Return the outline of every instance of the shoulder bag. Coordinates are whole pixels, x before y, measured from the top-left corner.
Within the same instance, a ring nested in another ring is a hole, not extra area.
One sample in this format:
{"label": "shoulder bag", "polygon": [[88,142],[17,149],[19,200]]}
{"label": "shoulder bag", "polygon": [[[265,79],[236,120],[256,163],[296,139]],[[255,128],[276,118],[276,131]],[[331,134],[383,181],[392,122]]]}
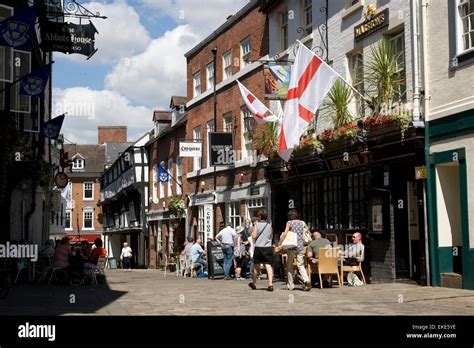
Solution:
{"label": "shoulder bag", "polygon": [[290,225],[289,231],[288,231],[286,236],[281,245],[282,248],[286,250],[288,249],[292,249],[297,247],[297,237],[296,233],[292,231],[292,228],[290,224],[289,227]]}

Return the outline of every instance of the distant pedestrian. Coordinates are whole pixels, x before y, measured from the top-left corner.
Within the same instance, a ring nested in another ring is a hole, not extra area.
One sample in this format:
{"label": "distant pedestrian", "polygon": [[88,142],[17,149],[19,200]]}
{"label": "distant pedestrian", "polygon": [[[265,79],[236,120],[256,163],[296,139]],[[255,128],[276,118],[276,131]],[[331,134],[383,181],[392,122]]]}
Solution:
{"label": "distant pedestrian", "polygon": [[122,262],[123,269],[127,269],[125,270],[131,271],[131,266],[132,250],[129,246],[127,242],[124,242],[120,258]]}
{"label": "distant pedestrian", "polygon": [[236,233],[231,224],[230,221],[224,229],[225,224],[222,221],[220,224],[221,231],[215,237],[218,244],[222,246],[222,250],[224,255],[224,280],[230,280],[230,271],[232,266],[234,254],[234,240],[236,236]]}
{"label": "distant pedestrian", "polygon": [[253,277],[253,281],[248,284],[253,290],[257,289],[256,284],[260,269],[260,264],[264,264],[267,272],[268,282],[267,291],[273,291],[273,267],[272,269],[274,259],[272,244],[273,234],[272,226],[267,221],[267,213],[265,209],[260,209],[257,214],[258,220],[259,220],[254,226],[252,237],[254,241],[254,245],[253,260],[254,264]]}

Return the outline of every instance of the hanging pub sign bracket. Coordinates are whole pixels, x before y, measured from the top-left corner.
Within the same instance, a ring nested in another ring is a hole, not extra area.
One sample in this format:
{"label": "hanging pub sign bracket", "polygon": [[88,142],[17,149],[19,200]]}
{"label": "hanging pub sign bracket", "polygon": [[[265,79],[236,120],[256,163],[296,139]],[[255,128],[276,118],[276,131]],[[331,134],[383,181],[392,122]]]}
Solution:
{"label": "hanging pub sign bracket", "polygon": [[50,10],[48,9],[47,14],[48,16],[57,18],[68,17],[83,19],[97,18],[106,19],[107,17],[102,15],[98,12],[93,13],[85,7],[74,0],[58,0],[56,6],[50,6],[49,8],[55,8],[55,10]]}

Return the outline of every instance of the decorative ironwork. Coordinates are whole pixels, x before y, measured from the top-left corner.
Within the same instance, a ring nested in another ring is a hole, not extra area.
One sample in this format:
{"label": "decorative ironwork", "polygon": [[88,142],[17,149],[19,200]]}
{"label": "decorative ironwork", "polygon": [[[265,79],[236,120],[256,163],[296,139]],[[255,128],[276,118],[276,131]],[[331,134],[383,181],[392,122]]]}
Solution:
{"label": "decorative ironwork", "polygon": [[85,7],[74,0],[63,0],[63,5],[62,7],[63,11],[48,11],[48,16],[66,17],[70,17],[82,19],[98,18],[105,19],[108,17],[103,16],[98,12],[93,13]]}
{"label": "decorative ironwork", "polygon": [[[330,64],[329,58],[328,35],[327,25],[328,23],[328,0],[326,0],[326,4],[320,8],[320,12],[325,15],[325,21],[317,26],[317,31],[320,37],[321,45],[317,45],[310,48],[315,54],[326,61],[326,63]],[[291,45],[284,51],[286,56],[290,51],[296,56],[299,46],[297,41],[296,41]],[[273,56],[272,61],[283,63],[290,63],[293,61],[279,59],[281,58],[281,53]],[[301,27],[296,28],[299,35],[300,42],[303,38],[307,36],[305,28]]]}

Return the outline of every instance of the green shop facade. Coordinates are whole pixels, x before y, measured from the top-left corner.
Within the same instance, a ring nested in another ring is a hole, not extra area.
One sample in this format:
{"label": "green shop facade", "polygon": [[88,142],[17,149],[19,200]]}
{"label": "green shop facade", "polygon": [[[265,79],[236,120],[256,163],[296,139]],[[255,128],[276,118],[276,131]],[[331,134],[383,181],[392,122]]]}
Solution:
{"label": "green shop facade", "polygon": [[426,132],[429,149],[427,153],[427,162],[429,166],[427,185],[428,191],[428,207],[430,242],[430,262],[432,281],[432,286],[447,286],[468,289],[474,289],[474,197],[474,122],[474,109],[428,122],[427,121]]}

